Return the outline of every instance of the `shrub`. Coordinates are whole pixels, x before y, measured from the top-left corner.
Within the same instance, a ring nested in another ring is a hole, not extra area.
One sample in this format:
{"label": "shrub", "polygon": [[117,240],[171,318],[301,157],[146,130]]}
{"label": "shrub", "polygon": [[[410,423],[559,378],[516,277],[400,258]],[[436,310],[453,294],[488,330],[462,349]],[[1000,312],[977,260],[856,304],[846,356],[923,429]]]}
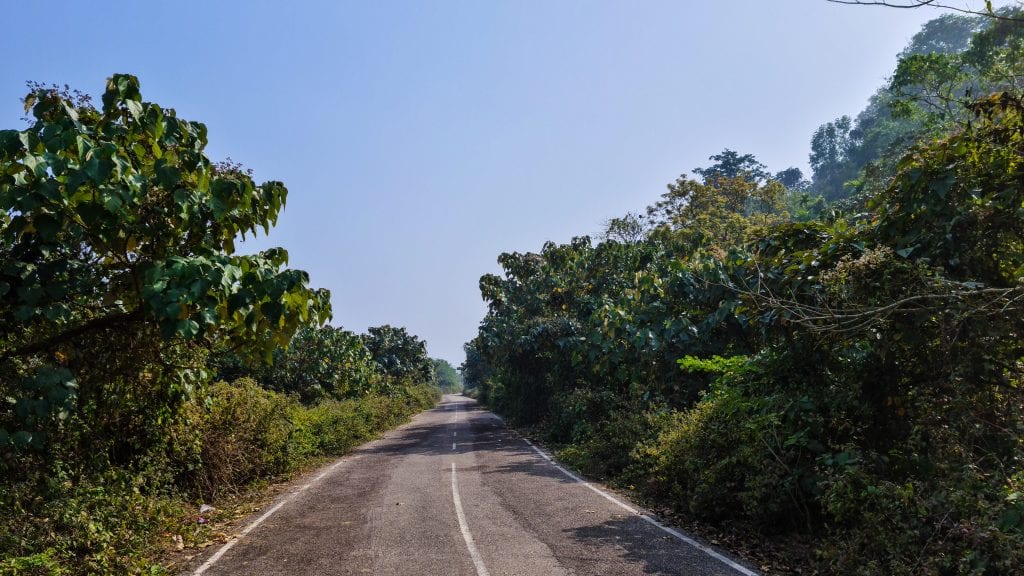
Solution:
{"label": "shrub", "polygon": [[3,533],[0,537],[0,551],[5,559],[0,562],[0,575],[120,574],[157,573],[145,554],[155,535],[166,529],[183,513],[179,503],[168,494],[154,491],[139,476],[112,468],[99,475],[73,478],[57,469],[35,482],[24,482],[5,488],[0,516]]}
{"label": "shrub", "polygon": [[336,455],[343,454],[372,436],[375,431],[368,423],[360,408],[365,401],[361,400],[333,401],[327,400],[313,407],[295,411],[294,416],[295,429],[292,439],[292,450],[295,455],[307,458],[313,458],[325,455]]}
{"label": "shrub", "polygon": [[255,479],[272,476],[290,470],[289,439],[294,427],[290,417],[299,404],[285,395],[263,389],[251,379],[243,378],[231,383],[221,382],[211,386],[208,413],[201,423],[201,454],[202,466],[196,473],[196,487],[203,496],[214,497],[221,490],[243,485]]}

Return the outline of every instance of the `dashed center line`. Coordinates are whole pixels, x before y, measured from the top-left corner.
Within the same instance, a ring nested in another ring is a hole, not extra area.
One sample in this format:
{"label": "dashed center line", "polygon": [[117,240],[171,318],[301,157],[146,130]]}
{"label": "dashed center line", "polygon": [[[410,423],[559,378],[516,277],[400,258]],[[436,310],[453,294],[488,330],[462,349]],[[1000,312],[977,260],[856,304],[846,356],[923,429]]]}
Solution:
{"label": "dashed center line", "polygon": [[468,526],[459,494],[456,470],[456,465],[453,461],[451,464],[451,480],[453,500],[461,532],[474,565],[478,576],[489,576],[489,573],[480,555]]}

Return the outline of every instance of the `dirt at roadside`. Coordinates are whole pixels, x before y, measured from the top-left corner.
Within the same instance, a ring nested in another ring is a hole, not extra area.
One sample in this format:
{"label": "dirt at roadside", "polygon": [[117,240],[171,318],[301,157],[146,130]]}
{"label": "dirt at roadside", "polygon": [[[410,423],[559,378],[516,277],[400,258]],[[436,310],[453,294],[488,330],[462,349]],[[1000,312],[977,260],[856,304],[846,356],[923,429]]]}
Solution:
{"label": "dirt at roadside", "polygon": [[[263,510],[280,497],[309,482],[310,478],[328,463],[340,458],[332,458],[313,463],[292,475],[252,486],[241,492],[225,496],[209,503],[195,503],[187,516],[181,518],[176,530],[167,531],[154,543],[152,556],[155,562],[166,568],[173,574],[182,573],[196,557],[208,552],[208,548],[219,546],[229,541],[245,528],[257,512]],[[214,509],[201,511],[203,504],[211,505]]]}

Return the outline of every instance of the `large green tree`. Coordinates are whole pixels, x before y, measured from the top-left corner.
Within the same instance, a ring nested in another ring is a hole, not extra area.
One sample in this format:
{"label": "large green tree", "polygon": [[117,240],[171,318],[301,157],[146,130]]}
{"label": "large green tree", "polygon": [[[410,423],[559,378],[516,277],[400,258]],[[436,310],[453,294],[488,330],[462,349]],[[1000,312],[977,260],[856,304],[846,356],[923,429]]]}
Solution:
{"label": "large green tree", "polygon": [[395,327],[387,325],[376,327],[370,327],[363,337],[363,342],[375,362],[383,373],[394,378],[408,378],[418,381],[430,381],[433,376],[433,365],[426,351],[426,343],[410,333],[403,327]]}
{"label": "large green tree", "polygon": [[0,380],[0,395],[9,400],[0,408],[0,444],[44,446],[47,433],[74,427],[87,436],[116,438],[121,455],[137,452],[130,444],[166,423],[181,400],[205,377],[201,350],[214,343],[262,356],[287,343],[298,327],[325,322],[331,313],[327,291],[310,289],[306,272],[286,268],[287,252],[276,248],[248,256],[235,253],[237,238],[271,229],[284,205],[288,190],[279,182],[254,183],[248,173],[231,166],[217,166],[206,157],[207,130],[204,124],[179,118],[173,110],[143,100],[137,78],[119,73],[108,80],[100,109],[57,89],[34,87],[24,101],[32,123],[26,130],[0,130]]}

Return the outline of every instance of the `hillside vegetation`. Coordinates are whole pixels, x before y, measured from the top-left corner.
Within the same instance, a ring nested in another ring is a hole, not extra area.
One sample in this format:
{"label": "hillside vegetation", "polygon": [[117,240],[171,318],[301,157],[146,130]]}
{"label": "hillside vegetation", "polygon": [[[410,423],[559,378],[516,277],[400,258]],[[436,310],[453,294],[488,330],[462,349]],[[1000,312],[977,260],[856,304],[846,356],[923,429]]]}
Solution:
{"label": "hillside vegetation", "polygon": [[584,237],[563,245],[548,243],[538,253],[506,253],[499,258],[504,274],[483,276],[479,286],[489,309],[477,336],[466,345],[466,388],[514,422],[535,428],[561,450],[558,456],[591,475],[608,478],[704,522],[738,524],[765,534],[802,534],[816,545],[813,569],[828,574],[1019,574],[1024,562],[1024,109],[1020,81],[1024,74],[1024,28],[1020,21],[947,16],[928,24],[901,56],[894,76],[855,120],[845,118],[825,125],[813,136],[810,183],[795,168],[773,174],[752,156],[725,150],[692,177],[682,176],[645,212],[611,220],[600,243]]}

